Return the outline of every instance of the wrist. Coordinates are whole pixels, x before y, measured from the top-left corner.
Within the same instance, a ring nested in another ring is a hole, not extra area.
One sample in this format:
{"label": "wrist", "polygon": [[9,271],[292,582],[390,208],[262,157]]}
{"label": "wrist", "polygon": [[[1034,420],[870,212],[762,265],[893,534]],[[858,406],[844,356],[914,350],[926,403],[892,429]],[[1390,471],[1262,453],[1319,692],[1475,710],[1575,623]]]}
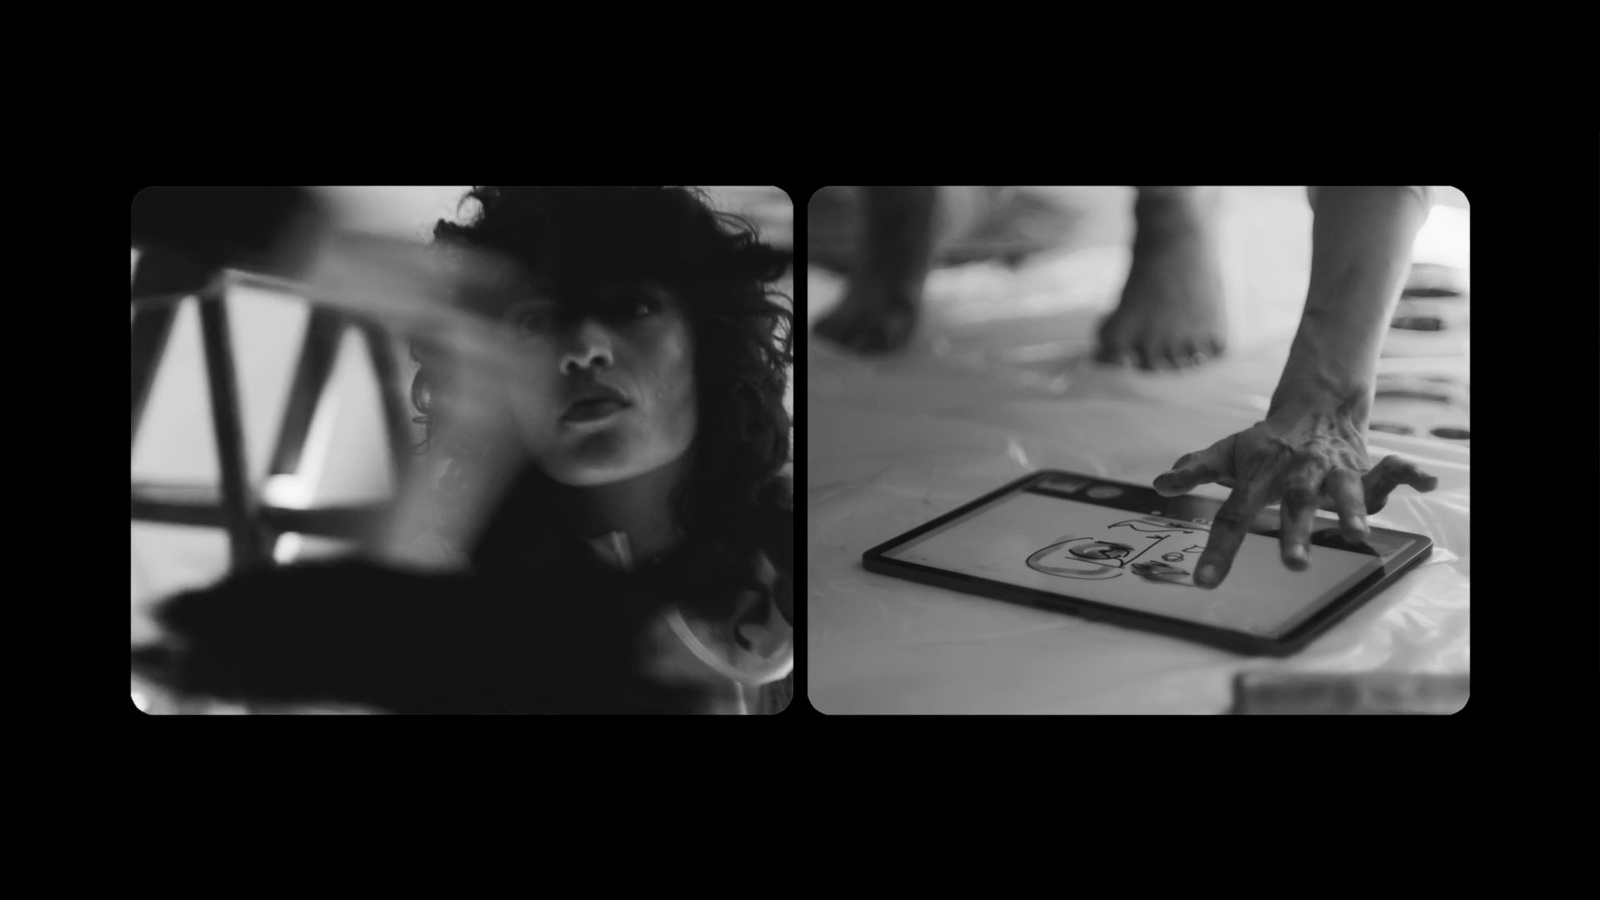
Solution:
{"label": "wrist", "polygon": [[1309,302],[1269,408],[1269,415],[1293,414],[1297,411],[1335,408],[1361,412],[1363,423],[1372,403],[1378,357],[1381,350],[1381,323],[1372,328],[1358,316],[1354,317],[1356,304],[1347,301],[1324,307],[1314,301]]}
{"label": "wrist", "polygon": [[1310,414],[1334,413],[1355,422],[1364,430],[1371,410],[1374,388],[1374,381],[1348,372],[1286,369],[1284,375],[1270,401],[1267,419],[1274,422],[1298,420]]}

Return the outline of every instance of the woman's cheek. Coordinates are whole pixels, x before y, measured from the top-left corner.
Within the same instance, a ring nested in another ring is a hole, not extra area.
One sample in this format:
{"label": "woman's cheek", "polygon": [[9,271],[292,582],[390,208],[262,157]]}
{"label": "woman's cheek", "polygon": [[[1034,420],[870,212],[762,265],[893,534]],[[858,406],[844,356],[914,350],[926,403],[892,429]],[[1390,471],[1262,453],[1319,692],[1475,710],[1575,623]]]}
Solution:
{"label": "woman's cheek", "polygon": [[670,369],[663,383],[673,385],[670,408],[675,412],[675,418],[692,420],[695,410],[696,397],[692,347],[688,333],[685,329],[675,343]]}
{"label": "woman's cheek", "polygon": [[542,446],[553,440],[563,409],[557,393],[558,388],[550,377],[539,374],[536,368],[531,365],[522,371],[514,383],[514,390],[510,399],[512,408],[516,410],[518,425],[530,444],[530,448]]}

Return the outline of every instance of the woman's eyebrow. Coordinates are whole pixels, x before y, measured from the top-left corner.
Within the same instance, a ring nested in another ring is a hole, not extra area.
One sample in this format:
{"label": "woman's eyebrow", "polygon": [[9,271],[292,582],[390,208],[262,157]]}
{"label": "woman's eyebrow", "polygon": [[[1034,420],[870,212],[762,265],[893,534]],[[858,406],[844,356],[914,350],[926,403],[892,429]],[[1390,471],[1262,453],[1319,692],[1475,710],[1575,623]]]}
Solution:
{"label": "woman's eyebrow", "polygon": [[543,296],[531,296],[516,300],[506,307],[500,318],[504,321],[509,321],[529,312],[537,312],[542,313],[553,312],[558,309],[558,304],[551,298]]}
{"label": "woman's eyebrow", "polygon": [[507,310],[521,310],[529,308],[552,308],[560,305],[555,298],[546,294],[535,294],[523,295],[511,303]]}
{"label": "woman's eyebrow", "polygon": [[596,295],[603,298],[614,298],[619,295],[646,293],[663,299],[671,295],[671,291],[665,286],[656,281],[649,279],[639,278],[621,282],[614,282],[603,285],[595,290]]}

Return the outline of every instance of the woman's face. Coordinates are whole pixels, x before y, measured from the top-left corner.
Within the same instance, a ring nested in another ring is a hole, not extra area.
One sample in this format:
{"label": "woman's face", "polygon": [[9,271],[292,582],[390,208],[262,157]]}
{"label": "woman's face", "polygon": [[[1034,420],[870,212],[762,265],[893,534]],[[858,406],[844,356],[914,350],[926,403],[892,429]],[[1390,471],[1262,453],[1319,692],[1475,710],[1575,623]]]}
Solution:
{"label": "woman's face", "polygon": [[649,281],[601,285],[577,307],[562,306],[538,293],[508,309],[504,322],[512,329],[526,365],[520,367],[508,393],[511,410],[533,460],[556,482],[577,486],[607,483],[643,474],[676,460],[688,450],[696,431],[697,415],[694,386],[692,333],[684,310],[669,290]]}

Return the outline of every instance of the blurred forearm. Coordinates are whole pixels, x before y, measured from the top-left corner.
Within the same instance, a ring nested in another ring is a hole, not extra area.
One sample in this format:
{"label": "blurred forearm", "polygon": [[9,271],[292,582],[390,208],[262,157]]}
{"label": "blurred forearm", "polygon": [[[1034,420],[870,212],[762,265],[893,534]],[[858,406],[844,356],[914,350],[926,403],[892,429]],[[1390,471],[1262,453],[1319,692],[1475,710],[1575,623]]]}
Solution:
{"label": "blurred forearm", "polygon": [[143,250],[177,253],[207,268],[231,267],[278,274],[283,270],[292,270],[305,263],[305,251],[329,219],[330,212],[324,200],[308,187],[156,186],[143,189],[132,201],[132,243]]}

